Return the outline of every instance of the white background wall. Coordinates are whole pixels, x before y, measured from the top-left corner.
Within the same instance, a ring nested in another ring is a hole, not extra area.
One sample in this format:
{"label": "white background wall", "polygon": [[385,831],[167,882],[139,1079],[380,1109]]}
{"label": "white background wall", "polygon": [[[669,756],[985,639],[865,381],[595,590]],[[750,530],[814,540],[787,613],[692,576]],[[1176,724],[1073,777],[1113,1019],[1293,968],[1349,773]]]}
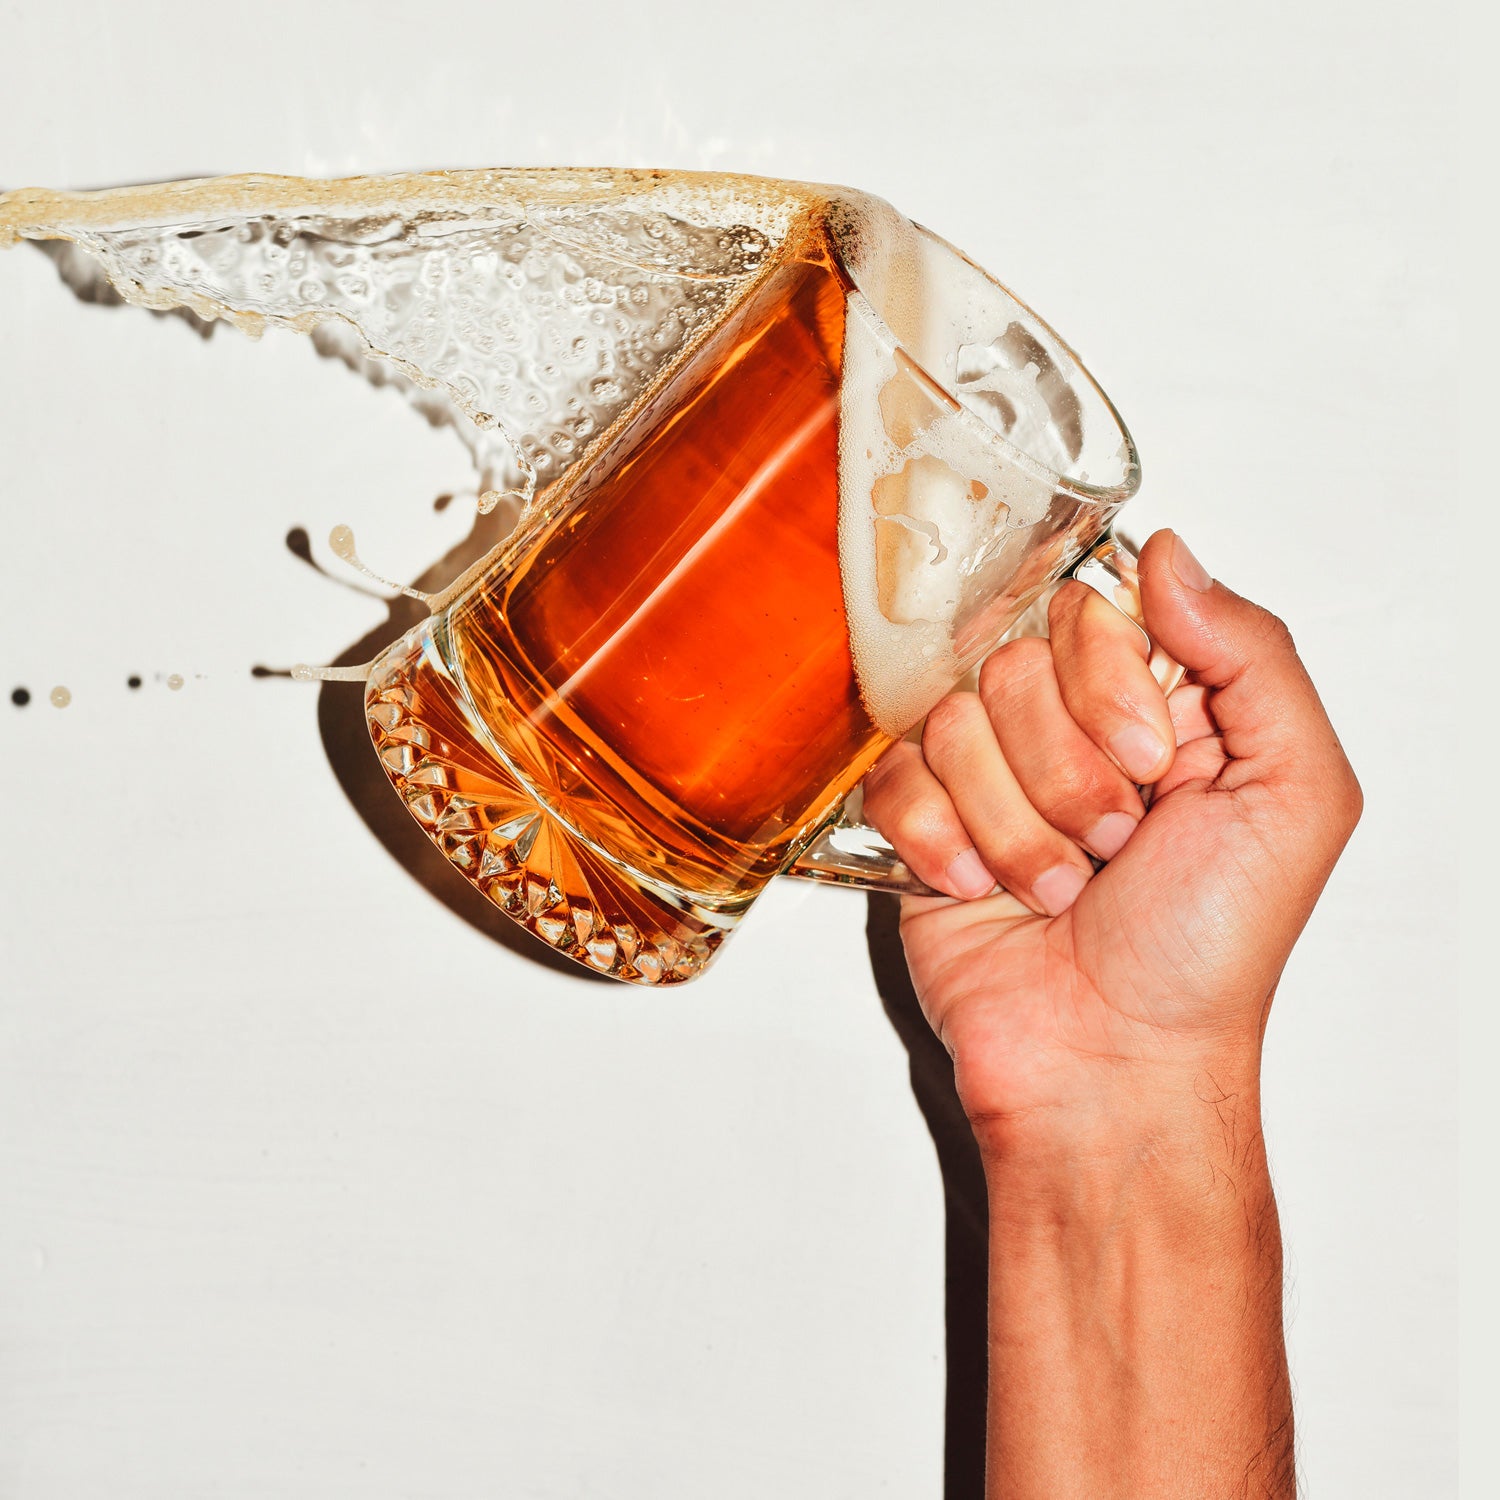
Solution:
{"label": "white background wall", "polygon": [[[4,902],[0,922],[0,1495],[9,1500],[296,1496],[937,1496],[942,1460],[942,1218],[936,1163],[868,971],[861,898],[786,884],[763,901],[709,981],[660,996],[550,974],[457,921],[386,856],[339,793],[317,737],[313,691],[248,678],[249,663],[328,659],[382,619],[382,607],[320,579],[284,551],[286,529],[352,522],[375,566],[416,573],[468,526],[429,501],[466,478],[460,447],[287,336],[195,340],[179,322],[83,307],[30,248],[0,259],[0,689],[29,685],[29,709],[0,700]],[[316,174],[411,167],[564,162],[730,167],[866,187],[958,242],[1035,304],[1082,352],[1136,432],[1147,477],[1128,529],[1179,528],[1214,572],[1288,618],[1367,790],[1367,818],[1288,970],[1268,1041],[1268,1126],[1285,1227],[1302,1464],[1309,1496],[1440,1497],[1456,1491],[1457,1062],[1451,817],[1461,698],[1442,660],[1455,553],[1478,542],[1447,463],[1464,340],[1445,270],[1461,155],[1450,18],[1423,7],[976,4],[536,5],[481,3],[216,7],[201,3],[0,7],[0,184],[79,187],[247,169]]]}

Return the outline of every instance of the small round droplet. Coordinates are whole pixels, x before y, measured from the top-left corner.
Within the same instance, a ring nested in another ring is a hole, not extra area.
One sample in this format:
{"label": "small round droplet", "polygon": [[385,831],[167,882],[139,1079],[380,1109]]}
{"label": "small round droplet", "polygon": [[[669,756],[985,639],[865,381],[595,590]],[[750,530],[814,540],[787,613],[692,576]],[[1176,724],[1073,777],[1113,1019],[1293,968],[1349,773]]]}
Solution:
{"label": "small round droplet", "polygon": [[355,540],[351,527],[341,524],[335,526],[329,533],[329,545],[335,554],[346,561],[351,560],[355,554]]}
{"label": "small round droplet", "polygon": [[166,682],[167,687],[173,691],[180,691],[184,685],[184,679],[181,674],[173,673],[167,677]]}
{"label": "small round droplet", "polygon": [[50,690],[49,699],[53,706],[60,709],[68,706],[72,700],[72,694],[66,686],[59,685]]}
{"label": "small round droplet", "polygon": [[127,685],[130,690],[138,690],[142,685],[142,678],[137,674],[132,674],[127,679]]}
{"label": "small round droplet", "polygon": [[23,686],[18,686],[11,692],[11,701],[18,708],[27,706],[32,698],[29,690]]}

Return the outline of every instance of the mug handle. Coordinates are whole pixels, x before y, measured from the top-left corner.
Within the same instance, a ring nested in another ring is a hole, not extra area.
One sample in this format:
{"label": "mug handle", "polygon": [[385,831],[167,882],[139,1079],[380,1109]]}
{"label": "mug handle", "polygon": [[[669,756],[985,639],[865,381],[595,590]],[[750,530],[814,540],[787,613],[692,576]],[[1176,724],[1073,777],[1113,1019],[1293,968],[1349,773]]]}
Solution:
{"label": "mug handle", "polygon": [[[782,874],[809,880],[914,895],[943,895],[919,880],[875,829],[856,820],[849,805],[861,795],[857,790],[841,805],[823,831]],[[1130,619],[1145,635],[1135,554],[1108,532],[1072,570],[1070,576],[1094,589]],[[1183,680],[1185,670],[1146,635],[1150,651],[1148,667],[1167,695]]]}

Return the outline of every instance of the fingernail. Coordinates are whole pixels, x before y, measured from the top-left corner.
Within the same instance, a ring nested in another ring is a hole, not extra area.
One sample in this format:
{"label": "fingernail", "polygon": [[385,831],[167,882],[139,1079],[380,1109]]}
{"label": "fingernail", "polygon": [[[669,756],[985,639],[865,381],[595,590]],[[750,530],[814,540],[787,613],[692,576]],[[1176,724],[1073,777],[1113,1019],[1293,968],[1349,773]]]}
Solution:
{"label": "fingernail", "polygon": [[1075,901],[1088,881],[1088,875],[1073,865],[1061,864],[1049,869],[1033,882],[1032,890],[1035,898],[1049,916],[1056,916],[1067,910]]}
{"label": "fingernail", "polygon": [[1136,821],[1126,812],[1113,812],[1100,819],[1085,836],[1085,844],[1099,859],[1108,860],[1114,857],[1126,843],[1136,827]]}
{"label": "fingernail", "polygon": [[1202,592],[1212,587],[1213,579],[1180,536],[1174,534],[1171,559],[1173,571],[1182,583],[1195,591]]}
{"label": "fingernail", "polygon": [[954,858],[947,866],[945,873],[951,887],[957,894],[966,899],[974,899],[989,893],[995,886],[995,879],[975,849],[969,848]]}
{"label": "fingernail", "polygon": [[1145,782],[1151,777],[1163,759],[1165,748],[1157,736],[1145,726],[1137,724],[1124,727],[1108,739],[1108,747],[1120,766],[1137,782]]}

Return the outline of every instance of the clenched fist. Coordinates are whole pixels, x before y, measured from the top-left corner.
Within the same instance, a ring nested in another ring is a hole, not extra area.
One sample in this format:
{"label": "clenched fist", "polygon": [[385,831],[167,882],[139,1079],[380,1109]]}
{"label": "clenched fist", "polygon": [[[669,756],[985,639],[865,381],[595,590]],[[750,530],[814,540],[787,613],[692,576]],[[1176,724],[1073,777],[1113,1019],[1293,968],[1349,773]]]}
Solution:
{"label": "clenched fist", "polygon": [[1266,1017],[1287,957],[1361,812],[1360,790],[1285,625],[1212,579],[1178,536],[1161,531],[1142,549],[1139,578],[1150,633],[1190,674],[1168,699],[1150,673],[1141,632],[1080,583],[1061,587],[1050,606],[1050,637],[1006,644],[983,665],[977,693],[953,693],[929,714],[921,745],[898,744],[866,778],[865,813],[921,879],[950,897],[904,898],[901,935],[922,1010],[954,1058],[956,1084],[984,1158],[991,1213],[990,1486],[1005,1498],[1294,1494],[1290,1403],[1281,1328],[1279,1233],[1259,1125],[1259,1067]]}

